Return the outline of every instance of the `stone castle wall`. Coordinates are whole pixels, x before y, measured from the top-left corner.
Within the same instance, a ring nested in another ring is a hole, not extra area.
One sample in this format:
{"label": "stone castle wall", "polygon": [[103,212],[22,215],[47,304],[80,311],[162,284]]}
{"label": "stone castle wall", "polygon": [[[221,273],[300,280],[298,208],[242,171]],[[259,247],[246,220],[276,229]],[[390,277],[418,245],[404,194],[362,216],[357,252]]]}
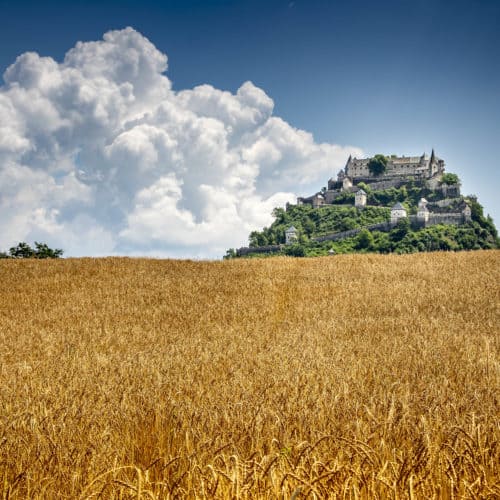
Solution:
{"label": "stone castle wall", "polygon": [[431,213],[429,216],[429,220],[427,221],[426,226],[434,225],[439,224],[446,224],[459,225],[465,223],[465,216],[461,213]]}
{"label": "stone castle wall", "polygon": [[357,179],[357,183],[361,182],[365,182],[372,190],[383,190],[388,189],[393,187],[398,188],[407,183],[409,179],[398,177],[388,177],[383,180],[373,182],[373,178],[363,178]]}
{"label": "stone castle wall", "polygon": [[428,207],[433,207],[435,206],[441,208],[447,207],[453,204],[461,201],[463,199],[460,197],[456,197],[452,198],[445,198],[445,199],[432,202],[428,202]]}
{"label": "stone castle wall", "polygon": [[282,249],[284,245],[266,245],[268,246],[254,247],[243,247],[236,250],[237,256],[243,256],[254,253],[260,254],[261,253],[269,253],[278,252]]}

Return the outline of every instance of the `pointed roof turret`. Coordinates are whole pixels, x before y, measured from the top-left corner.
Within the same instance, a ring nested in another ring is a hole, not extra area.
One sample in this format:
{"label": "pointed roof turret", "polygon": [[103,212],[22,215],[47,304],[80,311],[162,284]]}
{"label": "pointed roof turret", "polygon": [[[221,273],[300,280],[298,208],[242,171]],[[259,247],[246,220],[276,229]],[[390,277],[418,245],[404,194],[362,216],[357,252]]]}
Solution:
{"label": "pointed roof turret", "polygon": [[349,157],[346,163],[346,167],[351,163],[352,159],[352,155],[349,155]]}
{"label": "pointed roof turret", "polygon": [[434,148],[432,148],[431,156],[430,159],[430,163],[433,163],[435,160],[435,155]]}
{"label": "pointed roof turret", "polygon": [[392,210],[406,210],[404,206],[399,202],[395,203],[391,209]]}

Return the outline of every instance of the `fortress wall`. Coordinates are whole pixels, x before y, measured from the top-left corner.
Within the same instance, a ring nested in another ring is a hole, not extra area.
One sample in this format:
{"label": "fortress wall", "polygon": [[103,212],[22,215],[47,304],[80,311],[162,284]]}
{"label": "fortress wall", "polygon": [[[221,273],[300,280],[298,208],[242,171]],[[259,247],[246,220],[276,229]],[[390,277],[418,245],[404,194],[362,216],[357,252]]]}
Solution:
{"label": "fortress wall", "polygon": [[239,256],[244,256],[253,253],[266,253],[277,252],[282,249],[283,245],[266,245],[268,246],[254,247],[243,247],[236,250],[236,254]]}
{"label": "fortress wall", "polygon": [[461,197],[455,197],[453,198],[448,198],[434,202],[429,202],[428,205],[429,208],[435,206],[439,207],[441,208],[446,207],[458,201],[461,201]]}
{"label": "fortress wall", "polygon": [[318,242],[329,241],[336,241],[357,235],[361,230],[361,229],[357,228],[359,229],[354,229],[325,235],[313,238],[313,240]]}
{"label": "fortress wall", "polygon": [[358,228],[354,229],[325,235],[313,238],[313,240],[318,242],[329,241],[337,241],[351,237],[356,235],[363,229],[367,229],[370,231],[376,231],[374,230],[383,231],[388,231],[393,228],[396,224],[389,222],[383,222],[370,225],[363,228]]}
{"label": "fortress wall", "polygon": [[327,204],[331,204],[336,198],[340,197],[342,193],[339,191],[327,190],[324,195],[325,199],[325,201]]}
{"label": "fortress wall", "polygon": [[367,183],[372,190],[383,190],[388,189],[392,187],[398,188],[402,186],[406,182],[404,179],[398,178],[400,179],[389,179],[381,181],[373,182],[367,182]]}
{"label": "fortress wall", "polygon": [[383,180],[374,181],[374,177],[355,177],[356,184],[363,182],[367,184],[371,189],[376,190],[381,190],[388,189],[392,187],[398,188],[410,181],[412,177],[417,187],[423,185],[423,181],[421,178],[411,175],[409,176],[388,176],[383,178]]}
{"label": "fortress wall", "polygon": [[427,226],[439,224],[448,224],[459,225],[464,222],[464,217],[462,213],[431,213],[427,222],[426,225]]}

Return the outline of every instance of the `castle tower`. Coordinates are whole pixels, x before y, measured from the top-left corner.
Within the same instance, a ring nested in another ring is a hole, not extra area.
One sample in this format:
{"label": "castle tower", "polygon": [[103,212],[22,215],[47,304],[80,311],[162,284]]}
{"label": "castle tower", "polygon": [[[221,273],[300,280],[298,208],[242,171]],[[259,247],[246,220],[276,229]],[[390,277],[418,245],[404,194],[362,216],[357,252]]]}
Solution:
{"label": "castle tower", "polygon": [[[440,162],[438,158],[436,157],[434,149],[432,149],[431,156],[429,162],[428,173],[431,178],[433,176],[440,171]],[[440,161],[443,163],[445,162]]]}
{"label": "castle tower", "polygon": [[342,191],[350,191],[351,187],[352,189],[353,184],[350,178],[346,176],[343,178],[342,185]]}
{"label": "castle tower", "polygon": [[366,192],[362,189],[360,189],[356,192],[355,197],[355,207],[358,208],[364,208],[366,205],[367,200],[367,196]]}
{"label": "castle tower", "polygon": [[350,155],[346,163],[344,170],[346,176],[349,176],[350,172],[350,168],[352,161],[352,155]]}
{"label": "castle tower", "polygon": [[391,212],[390,219],[391,223],[397,223],[400,219],[405,218],[407,217],[407,213],[406,210],[402,204],[398,202],[391,208]]}
{"label": "castle tower", "polygon": [[464,209],[462,211],[464,222],[468,222],[471,221],[471,208],[470,206],[466,201]]}
{"label": "castle tower", "polygon": [[295,227],[291,225],[285,232],[285,244],[288,245],[295,243],[298,239],[297,231]]}
{"label": "castle tower", "polygon": [[427,207],[427,201],[425,198],[421,198],[418,204],[417,215],[417,220],[425,224],[429,219],[429,211]]}
{"label": "castle tower", "polygon": [[313,208],[317,208],[324,205],[325,204],[325,200],[323,195],[319,193],[315,194],[312,199],[312,204]]}

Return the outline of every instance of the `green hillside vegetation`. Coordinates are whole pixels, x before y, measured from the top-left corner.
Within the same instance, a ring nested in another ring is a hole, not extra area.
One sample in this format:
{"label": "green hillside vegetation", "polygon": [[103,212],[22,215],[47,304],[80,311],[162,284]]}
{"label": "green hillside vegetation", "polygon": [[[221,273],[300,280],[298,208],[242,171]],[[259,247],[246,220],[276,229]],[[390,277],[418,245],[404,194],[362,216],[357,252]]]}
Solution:
{"label": "green hillside vegetation", "polygon": [[[458,207],[465,199],[472,209],[471,221],[459,226],[443,224],[422,228],[412,227],[408,219],[399,221],[398,225],[389,232],[363,230],[355,236],[338,241],[318,242],[311,240],[315,237],[365,227],[372,224],[387,221],[390,216],[390,206],[399,201],[405,206],[409,215],[416,214],[418,202],[423,196],[431,203],[444,199],[442,192],[417,185],[411,181],[401,187],[375,191],[362,182],[357,185],[367,192],[367,207],[360,209],[354,207],[354,193],[344,193],[330,205],[314,208],[309,205],[290,205],[287,210],[278,207],[273,211],[274,221],[271,226],[251,233],[249,237],[249,247],[285,244],[285,230],[293,225],[298,231],[299,239],[296,244],[288,245],[272,255],[317,256],[326,255],[332,250],[336,253],[372,252],[381,253],[408,253],[443,250],[453,251],[500,248],[498,233],[490,216],[485,216],[482,207],[474,196],[461,197],[442,211],[456,212]],[[446,174],[446,184],[457,184],[459,180],[456,174]],[[235,257],[237,252],[233,249],[229,249],[225,258]],[[250,254],[244,257],[267,257],[268,254]]]}

